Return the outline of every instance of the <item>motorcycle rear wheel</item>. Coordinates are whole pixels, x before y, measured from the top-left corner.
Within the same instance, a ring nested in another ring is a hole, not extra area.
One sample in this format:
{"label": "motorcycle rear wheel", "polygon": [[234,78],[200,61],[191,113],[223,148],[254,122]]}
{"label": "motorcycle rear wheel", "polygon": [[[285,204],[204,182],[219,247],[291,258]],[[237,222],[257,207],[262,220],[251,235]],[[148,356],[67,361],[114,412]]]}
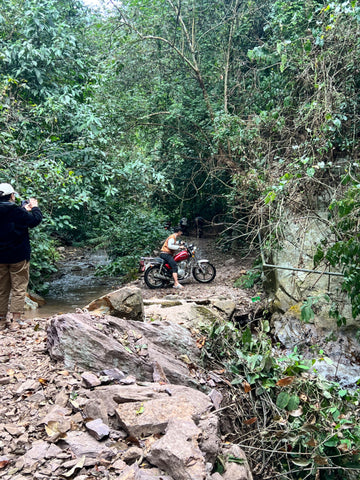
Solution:
{"label": "motorcycle rear wheel", "polygon": [[215,278],[216,274],[216,268],[210,263],[204,263],[194,267],[193,271],[193,275],[196,281],[200,282],[201,283],[209,283]]}
{"label": "motorcycle rear wheel", "polygon": [[155,274],[159,274],[160,267],[158,265],[154,265],[147,268],[144,275],[144,280],[146,284],[150,289],[154,289],[163,287],[164,285],[164,280],[162,279],[156,278]]}

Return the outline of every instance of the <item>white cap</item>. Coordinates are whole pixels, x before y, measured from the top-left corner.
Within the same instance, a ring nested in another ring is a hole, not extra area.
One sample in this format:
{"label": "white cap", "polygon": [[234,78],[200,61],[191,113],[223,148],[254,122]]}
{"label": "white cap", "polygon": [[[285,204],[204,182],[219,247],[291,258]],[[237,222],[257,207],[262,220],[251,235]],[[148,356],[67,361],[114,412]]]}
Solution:
{"label": "white cap", "polygon": [[0,197],[6,196],[15,193],[13,194],[17,195],[17,193],[10,184],[6,183],[1,183],[0,186]]}

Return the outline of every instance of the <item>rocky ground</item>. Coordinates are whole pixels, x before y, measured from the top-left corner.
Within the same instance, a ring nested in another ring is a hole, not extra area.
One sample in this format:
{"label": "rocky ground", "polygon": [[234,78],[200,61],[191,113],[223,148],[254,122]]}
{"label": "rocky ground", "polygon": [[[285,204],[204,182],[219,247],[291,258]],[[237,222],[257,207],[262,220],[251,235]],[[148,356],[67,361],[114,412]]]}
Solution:
{"label": "rocky ground", "polygon": [[[50,319],[39,317],[27,322],[26,327],[16,331],[0,331],[0,479],[9,480],[74,478],[81,480],[96,478],[152,479],[171,478],[154,471],[152,476],[139,476],[132,466],[132,476],[117,476],[124,468],[124,461],[131,466],[136,459],[136,465],[141,464],[141,456],[138,451],[131,460],[122,459],[117,463],[113,462],[111,471],[116,476],[109,476],[109,459],[103,458],[99,461],[86,466],[79,458],[85,458],[79,446],[80,453],[74,458],[74,451],[69,444],[59,448],[57,441],[66,433],[83,429],[84,419],[80,405],[75,401],[84,388],[91,389],[91,385],[84,383],[83,372],[67,369],[60,363],[56,363],[50,359],[46,346],[47,329]],[[213,242],[202,238],[199,243],[204,255],[216,265],[217,273],[216,279],[211,284],[201,284],[192,279],[184,283],[184,288],[181,292],[170,289],[148,290],[141,277],[131,284],[141,288],[144,299],[170,297],[177,296],[183,299],[210,298],[215,296],[231,299],[241,308],[245,310],[251,302],[250,298],[256,291],[244,291],[233,286],[235,280],[245,273],[252,263],[251,259],[232,254],[223,254],[215,250]],[[125,441],[118,432],[110,432],[110,443],[114,444]],[[52,416],[43,421],[52,409]],[[58,408],[55,413],[51,406]],[[83,469],[88,466],[85,475]],[[75,442],[82,443],[78,438]]]}

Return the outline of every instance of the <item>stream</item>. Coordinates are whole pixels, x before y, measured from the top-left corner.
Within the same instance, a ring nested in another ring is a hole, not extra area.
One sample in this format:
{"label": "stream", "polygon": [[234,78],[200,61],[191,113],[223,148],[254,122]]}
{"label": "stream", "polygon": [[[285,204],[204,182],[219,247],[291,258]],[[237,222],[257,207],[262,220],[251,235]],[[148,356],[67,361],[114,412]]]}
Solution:
{"label": "stream", "polygon": [[49,282],[49,291],[43,297],[46,304],[36,309],[30,310],[26,310],[25,315],[27,319],[48,317],[52,315],[69,312],[73,312],[78,308],[82,308],[88,304],[93,300],[107,293],[112,290],[119,288],[120,282],[118,278],[110,277],[101,277],[95,275],[96,267],[103,266],[109,263],[109,259],[105,251],[86,251],[85,250],[73,248],[66,249],[66,258],[62,258],[58,263],[58,271]]}

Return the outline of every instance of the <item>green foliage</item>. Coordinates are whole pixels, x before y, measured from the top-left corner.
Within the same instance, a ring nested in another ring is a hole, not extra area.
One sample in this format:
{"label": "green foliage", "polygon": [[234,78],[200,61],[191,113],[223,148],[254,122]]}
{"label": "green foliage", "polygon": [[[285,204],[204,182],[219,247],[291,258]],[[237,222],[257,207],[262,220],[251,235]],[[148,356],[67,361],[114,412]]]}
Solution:
{"label": "green foliage", "polygon": [[47,281],[52,273],[56,271],[55,263],[59,258],[54,241],[50,242],[43,228],[39,227],[31,231],[32,260],[30,264],[30,288],[33,290],[43,294],[47,292],[48,287],[48,283]]}
{"label": "green foliage", "polygon": [[[263,320],[253,333],[248,326],[241,329],[231,322],[217,322],[209,330],[206,346],[207,356],[218,365],[225,367],[227,376],[231,381],[231,404],[228,408],[234,408],[232,431],[235,441],[245,448],[251,445],[251,460],[255,463],[262,457],[256,458],[256,451],[272,451],[272,460],[267,463],[274,477],[280,474],[283,478],[298,480],[303,479],[305,473],[309,480],[321,479],[325,472],[328,479],[336,479],[340,468],[342,479],[353,478],[347,473],[360,471],[360,459],[358,451],[360,436],[358,404],[360,400],[360,391],[344,389],[338,383],[325,381],[315,375],[306,375],[316,359],[305,359],[296,349],[283,357],[278,357],[275,353],[268,335],[268,322]],[[252,424],[256,425],[257,434],[249,435],[249,428]],[[241,404],[242,415],[237,415],[236,406]],[[320,351],[319,360],[327,360]],[[247,439],[243,446],[241,438]]]}
{"label": "green foliage", "polygon": [[245,274],[234,282],[234,287],[241,288],[249,289],[253,287],[255,284],[260,282],[261,278],[261,272],[258,270],[252,269],[254,270],[250,270]]}
{"label": "green foliage", "polygon": [[108,230],[106,237],[100,237],[94,241],[97,245],[107,249],[114,260],[108,265],[100,269],[98,273],[102,275],[124,275],[137,268],[140,256],[150,256],[154,248],[158,248],[161,242],[166,235],[163,226],[162,218],[155,212],[150,213],[142,212],[134,208],[134,209],[124,212],[111,222],[113,228]]}
{"label": "green foliage", "polygon": [[325,294],[321,294],[323,295],[312,296],[308,296],[306,300],[302,303],[301,309],[301,318],[306,324],[315,318],[316,309],[316,305],[320,306],[320,304],[322,304],[330,302],[330,297]]}

